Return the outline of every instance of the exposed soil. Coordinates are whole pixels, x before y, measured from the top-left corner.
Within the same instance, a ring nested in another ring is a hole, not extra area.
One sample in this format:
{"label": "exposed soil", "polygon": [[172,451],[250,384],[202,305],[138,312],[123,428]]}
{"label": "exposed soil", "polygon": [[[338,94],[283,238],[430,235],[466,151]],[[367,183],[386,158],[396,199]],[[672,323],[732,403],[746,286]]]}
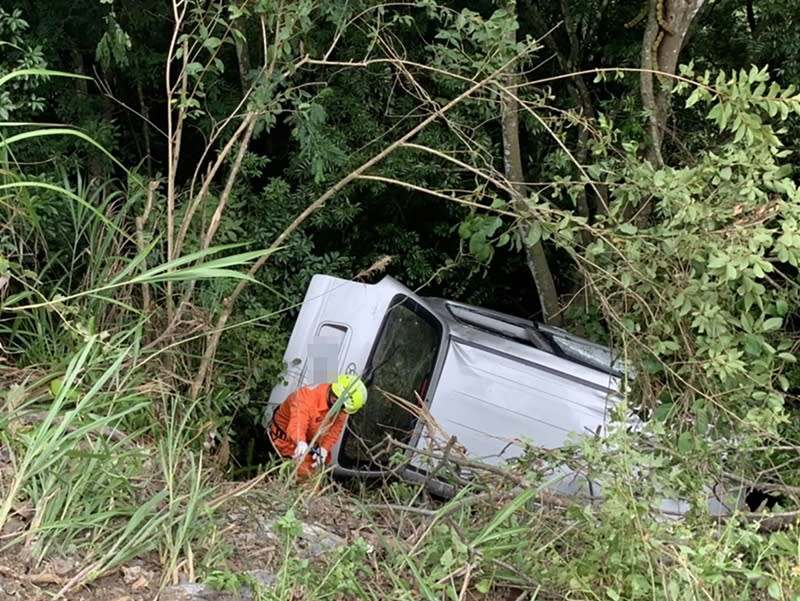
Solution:
{"label": "exposed soil", "polygon": [[153,559],[138,559],[123,566],[106,576],[87,586],[76,588],[70,586],[85,568],[72,559],[52,558],[35,568],[27,558],[24,549],[16,547],[0,553],[0,600],[21,600],[40,601],[51,600],[54,594],[66,588],[70,589],[63,598],[70,601],[149,601],[155,597],[159,587],[161,571],[158,562]]}

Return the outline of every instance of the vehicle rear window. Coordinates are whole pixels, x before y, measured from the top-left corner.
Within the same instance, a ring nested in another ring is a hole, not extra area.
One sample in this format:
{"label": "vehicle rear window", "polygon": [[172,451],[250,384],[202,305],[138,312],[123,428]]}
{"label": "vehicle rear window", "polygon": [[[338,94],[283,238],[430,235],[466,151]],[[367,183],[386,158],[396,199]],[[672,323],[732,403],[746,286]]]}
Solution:
{"label": "vehicle rear window", "polygon": [[364,467],[374,463],[371,449],[382,443],[388,435],[407,442],[416,426],[416,418],[413,411],[417,394],[424,398],[436,360],[442,337],[442,327],[433,315],[408,297],[398,296],[393,301],[386,314],[371,354],[364,378],[368,388],[368,400],[364,408],[348,420],[348,426],[339,455],[339,463],[345,468]]}

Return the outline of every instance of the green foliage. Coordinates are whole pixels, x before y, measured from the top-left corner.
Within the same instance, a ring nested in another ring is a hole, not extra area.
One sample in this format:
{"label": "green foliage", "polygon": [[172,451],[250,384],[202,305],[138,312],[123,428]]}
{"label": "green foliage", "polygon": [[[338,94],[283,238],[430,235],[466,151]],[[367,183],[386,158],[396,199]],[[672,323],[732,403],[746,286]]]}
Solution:
{"label": "green foliage", "polygon": [[477,260],[481,262],[488,262],[494,253],[495,245],[501,247],[508,243],[511,234],[506,231],[496,235],[503,224],[501,217],[494,215],[483,215],[473,214],[459,226],[459,236],[468,241],[470,254]]}
{"label": "green foliage", "polygon": [[536,44],[531,36],[516,42],[508,34],[518,29],[519,25],[515,15],[504,8],[497,9],[487,17],[476,11],[466,8],[456,11],[442,4],[423,0],[418,3],[439,26],[431,48],[435,50],[433,64],[449,74],[468,73],[477,80],[483,76],[494,74],[514,56],[525,57]]}
{"label": "green foliage", "polygon": [[[76,583],[94,579],[131,558],[158,550],[169,574],[192,547],[206,548],[212,556],[218,553],[211,497],[216,494],[200,442],[208,423],[214,424],[217,398],[188,401],[161,380],[155,365],[168,363],[165,350],[152,345],[159,318],[152,310],[152,299],[162,299],[166,285],[224,279],[252,281],[243,268],[271,251],[263,249],[240,252],[242,244],[213,246],[163,261],[162,238],[137,216],[145,202],[143,185],[132,175],[129,190],[114,188],[115,182],[86,184],[80,176],[71,178],[58,172],[31,175],[32,167],[5,159],[0,175],[0,214],[4,224],[0,247],[3,310],[0,332],[5,354],[0,376],[10,384],[4,392],[0,434],[5,460],[14,465],[13,478],[3,482],[0,527],[21,504],[36,508],[30,527],[7,538],[10,546],[27,537],[33,560],[37,563],[54,554],[78,554],[87,562]],[[2,150],[16,149],[44,137],[69,136],[98,147],[87,135],[68,128],[38,128],[32,123],[18,133],[0,140]],[[46,373],[31,381],[31,374]]]}
{"label": "green foliage", "polygon": [[41,95],[40,87],[48,75],[40,71],[47,66],[41,46],[31,46],[27,44],[24,37],[29,25],[22,17],[22,11],[15,9],[9,13],[0,7],[0,47],[2,51],[0,61],[0,79],[14,72],[21,72],[21,76],[5,82],[0,88],[0,120],[6,121],[12,118],[23,118],[44,110],[44,99]]}
{"label": "green foliage", "polygon": [[113,62],[114,66],[125,68],[129,66],[128,54],[132,47],[131,38],[122,28],[118,22],[115,13],[112,11],[102,18],[107,28],[97,45],[96,50],[96,59],[104,71],[108,72]]}
{"label": "green foliage", "polygon": [[[784,284],[796,277],[800,252],[798,191],[777,124],[800,112],[800,97],[790,88],[769,84],[764,69],[717,76],[712,87],[710,74],[702,75],[695,86],[681,85],[679,91],[690,91],[687,106],[709,104],[707,116],[718,128],[717,146],[700,153],[691,165],[657,171],[639,160],[632,145],[623,158],[604,163],[601,172],[607,175],[612,200],[609,218],[598,222],[597,235],[584,254],[593,285],[606,302],[607,319],[616,339],[633,348],[633,360],[644,367],[637,377],[642,403],[673,408],[668,413],[680,432],[696,427],[698,438],[685,433],[677,442],[682,451],[696,446],[703,437],[729,437],[742,429],[773,437],[783,433],[789,422],[787,396],[798,382],[789,381],[796,362],[796,313],[800,303],[798,287]],[[649,223],[636,225],[625,219],[644,202],[654,203],[654,215]]]}
{"label": "green foliage", "polygon": [[143,437],[158,433],[158,425],[151,401],[136,390],[140,382],[135,373],[121,375],[121,366],[137,359],[139,338],[135,333],[109,340],[93,335],[71,356],[62,379],[50,384],[51,399],[41,397],[39,381],[15,386],[5,394],[5,407],[0,425],[2,444],[17,469],[0,506],[0,524],[4,524],[15,504],[23,500],[36,508],[31,531],[26,534],[36,541],[31,553],[37,564],[54,552],[63,554],[80,553],[88,568],[85,578],[93,578],[149,550],[160,550],[174,567],[190,539],[203,538],[213,524],[200,509],[214,491],[202,466],[183,459],[183,446],[191,432],[190,411],[185,413],[182,422],[170,417],[157,455],[133,443]]}
{"label": "green foliage", "polygon": [[[774,535],[759,533],[751,526],[742,526],[731,520],[721,527],[709,514],[708,503],[715,498],[709,473],[704,466],[669,450],[656,451],[623,424],[613,430],[606,440],[584,439],[582,454],[587,477],[595,482],[596,490],[602,490],[602,500],[588,505],[576,505],[568,511],[569,519],[576,521],[547,552],[533,559],[544,582],[577,596],[589,596],[598,591],[610,599],[724,599],[728,598],[745,599],[761,598],[761,591],[769,587],[772,598],[794,598],[798,593],[796,580],[787,574]],[[658,516],[679,500],[687,513],[680,519],[663,519]],[[796,532],[790,532],[789,537],[796,544]]]}

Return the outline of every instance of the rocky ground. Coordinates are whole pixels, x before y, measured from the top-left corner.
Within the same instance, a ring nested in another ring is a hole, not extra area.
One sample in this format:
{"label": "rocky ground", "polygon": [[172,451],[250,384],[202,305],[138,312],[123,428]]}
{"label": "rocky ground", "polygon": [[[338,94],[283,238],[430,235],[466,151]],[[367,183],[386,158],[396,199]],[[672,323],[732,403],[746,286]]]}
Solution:
{"label": "rocky ground", "polygon": [[[75,588],[72,583],[81,578],[86,568],[78,558],[53,557],[36,567],[29,558],[25,542],[0,549],[0,601],[26,600],[43,601],[52,599],[53,595],[64,589],[69,590],[63,597],[70,601],[149,601],[157,597],[163,601],[248,599],[246,590],[239,597],[224,592],[218,593],[211,587],[197,583],[195,567],[185,562],[171,575],[164,574],[157,556],[136,558],[88,585]],[[275,558],[278,541],[274,521],[285,511],[285,507],[275,507],[255,491],[245,499],[236,499],[224,511],[224,521],[219,533],[230,553],[225,566],[218,566],[225,572],[251,574],[257,582],[268,585],[275,566]],[[358,529],[356,524],[341,517],[337,509],[335,496],[327,494],[310,499],[297,515],[303,521],[303,534],[296,539],[293,556],[313,560],[347,543]],[[27,526],[23,515],[18,514],[7,523],[0,540],[11,540]]]}
{"label": "rocky ground", "polygon": [[[278,501],[271,481],[261,481],[257,488],[228,502],[221,510],[221,521],[218,534],[227,552],[222,563],[214,568],[220,575],[214,586],[201,582],[201,571],[208,575],[209,565],[202,569],[190,559],[183,562],[170,574],[164,574],[158,555],[136,558],[87,585],[76,586],[91,566],[84,565],[79,557],[53,557],[35,566],[27,554],[26,540],[10,546],[0,546],[0,601],[49,601],[61,591],[66,591],[61,598],[70,601],[256,601],[247,586],[248,581],[257,583],[257,587],[269,591],[286,553],[275,523],[287,512],[287,505]],[[391,525],[394,521],[388,514],[384,524],[363,520],[353,504],[353,496],[335,482],[321,491],[307,491],[292,506],[302,525],[302,533],[294,539],[291,555],[293,560],[324,561],[326,554],[334,553],[359,539],[364,540],[376,560],[393,550],[386,545],[413,536],[414,532],[395,528]],[[27,527],[24,510],[16,513],[0,534],[0,544],[17,538]],[[519,598],[520,591],[495,592],[490,595],[470,594],[465,591],[464,601],[510,601]],[[220,586],[226,580],[236,579],[241,584],[226,590]],[[306,596],[298,589],[294,598],[284,601],[302,601]],[[204,556],[203,548],[192,552],[193,557]]]}

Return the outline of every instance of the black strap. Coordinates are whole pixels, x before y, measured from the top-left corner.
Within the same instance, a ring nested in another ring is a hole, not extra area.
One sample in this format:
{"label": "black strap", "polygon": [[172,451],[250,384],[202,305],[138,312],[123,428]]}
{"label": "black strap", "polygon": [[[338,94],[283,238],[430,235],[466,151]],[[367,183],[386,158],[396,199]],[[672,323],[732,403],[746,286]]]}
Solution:
{"label": "black strap", "polygon": [[270,434],[276,438],[283,440],[288,440],[288,436],[286,432],[275,423],[274,416],[269,425]]}

